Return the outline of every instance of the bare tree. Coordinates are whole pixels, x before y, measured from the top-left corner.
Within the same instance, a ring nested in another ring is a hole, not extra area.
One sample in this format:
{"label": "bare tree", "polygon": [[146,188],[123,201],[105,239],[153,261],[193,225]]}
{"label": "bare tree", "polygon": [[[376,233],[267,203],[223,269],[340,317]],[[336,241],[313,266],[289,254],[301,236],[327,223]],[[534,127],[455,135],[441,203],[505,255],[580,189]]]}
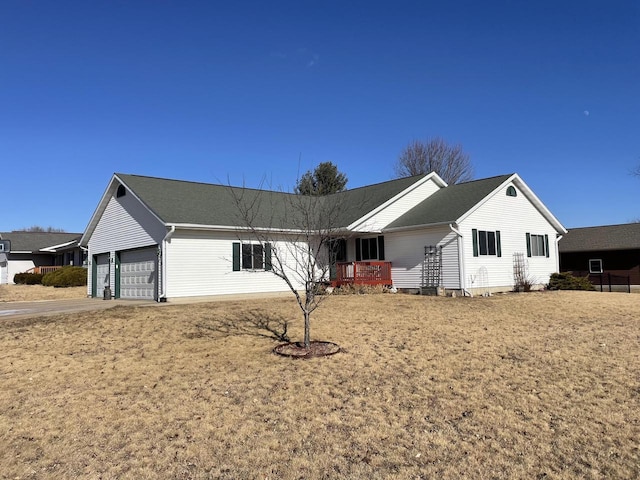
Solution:
{"label": "bare tree", "polygon": [[33,225],[33,226],[19,230],[15,230],[18,231],[26,232],[53,233],[65,233],[65,230],[61,228],[51,227],[53,226],[44,227],[37,225]]}
{"label": "bare tree", "polygon": [[237,211],[241,227],[238,231],[238,238],[242,241],[252,241],[260,247],[248,247],[247,255],[259,255],[259,262],[264,261],[264,268],[284,281],[296,299],[304,320],[304,346],[308,350],[311,344],[311,315],[327,296],[319,294],[319,283],[328,280],[329,270],[335,259],[334,244],[348,233],[339,226],[339,220],[346,211],[353,207],[353,202],[346,206],[335,196],[300,195],[266,190],[255,190],[230,187]]}
{"label": "bare tree", "polygon": [[463,150],[461,145],[449,145],[441,137],[435,137],[425,142],[417,140],[410,142],[402,151],[394,167],[395,174],[397,178],[435,172],[445,181],[449,184],[453,184],[467,181],[473,179],[473,169],[468,155]]}

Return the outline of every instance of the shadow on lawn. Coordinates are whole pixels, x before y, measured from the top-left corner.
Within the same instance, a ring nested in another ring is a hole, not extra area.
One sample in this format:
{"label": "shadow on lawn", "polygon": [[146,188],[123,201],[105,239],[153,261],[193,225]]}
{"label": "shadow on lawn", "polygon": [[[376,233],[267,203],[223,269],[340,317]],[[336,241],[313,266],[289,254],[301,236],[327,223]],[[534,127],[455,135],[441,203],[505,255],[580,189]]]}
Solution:
{"label": "shadow on lawn", "polygon": [[217,333],[223,336],[248,335],[268,338],[279,341],[289,342],[290,340],[287,333],[288,329],[288,321],[276,315],[270,314],[260,310],[254,310],[237,315],[206,319],[206,323],[199,323],[195,326],[202,332],[204,330]]}

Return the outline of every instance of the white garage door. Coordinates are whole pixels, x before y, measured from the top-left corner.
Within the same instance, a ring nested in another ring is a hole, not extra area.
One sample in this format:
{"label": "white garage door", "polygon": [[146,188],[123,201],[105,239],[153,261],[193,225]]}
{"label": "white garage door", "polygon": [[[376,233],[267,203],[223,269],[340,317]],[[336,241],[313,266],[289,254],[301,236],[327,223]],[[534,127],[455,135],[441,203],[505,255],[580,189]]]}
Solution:
{"label": "white garage door", "polygon": [[120,252],[120,297],[128,299],[156,299],[157,253],[156,247],[140,250]]}
{"label": "white garage door", "polygon": [[95,296],[99,298],[103,296],[104,288],[105,286],[109,285],[109,254],[101,254],[96,257],[96,266],[95,270],[96,274],[96,291],[94,292]]}

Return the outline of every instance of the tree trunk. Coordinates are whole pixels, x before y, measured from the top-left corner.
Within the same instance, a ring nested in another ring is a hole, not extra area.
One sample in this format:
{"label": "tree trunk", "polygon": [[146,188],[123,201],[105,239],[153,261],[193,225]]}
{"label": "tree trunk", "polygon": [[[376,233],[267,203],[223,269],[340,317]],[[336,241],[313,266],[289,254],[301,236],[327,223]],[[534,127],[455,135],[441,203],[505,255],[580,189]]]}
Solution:
{"label": "tree trunk", "polygon": [[304,313],[304,345],[307,350],[311,349],[310,348],[310,314],[307,310]]}

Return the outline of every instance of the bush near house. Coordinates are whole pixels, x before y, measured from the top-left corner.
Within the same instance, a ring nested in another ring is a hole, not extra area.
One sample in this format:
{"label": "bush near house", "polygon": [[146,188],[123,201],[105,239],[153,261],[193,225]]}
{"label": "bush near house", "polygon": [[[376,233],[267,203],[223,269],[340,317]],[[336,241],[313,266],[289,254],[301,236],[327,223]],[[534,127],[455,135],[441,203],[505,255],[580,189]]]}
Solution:
{"label": "bush near house", "polygon": [[552,273],[548,286],[550,290],[595,290],[595,288],[587,277],[576,277],[570,272],[565,272],[561,273]]}
{"label": "bush near house", "polygon": [[42,284],[43,275],[34,273],[19,273],[15,275],[13,280],[15,284],[30,285]]}
{"label": "bush near house", "polygon": [[84,267],[70,266],[66,266],[62,268],[46,274],[42,279],[42,284],[46,286],[61,287],[66,287],[87,286],[87,271]]}

